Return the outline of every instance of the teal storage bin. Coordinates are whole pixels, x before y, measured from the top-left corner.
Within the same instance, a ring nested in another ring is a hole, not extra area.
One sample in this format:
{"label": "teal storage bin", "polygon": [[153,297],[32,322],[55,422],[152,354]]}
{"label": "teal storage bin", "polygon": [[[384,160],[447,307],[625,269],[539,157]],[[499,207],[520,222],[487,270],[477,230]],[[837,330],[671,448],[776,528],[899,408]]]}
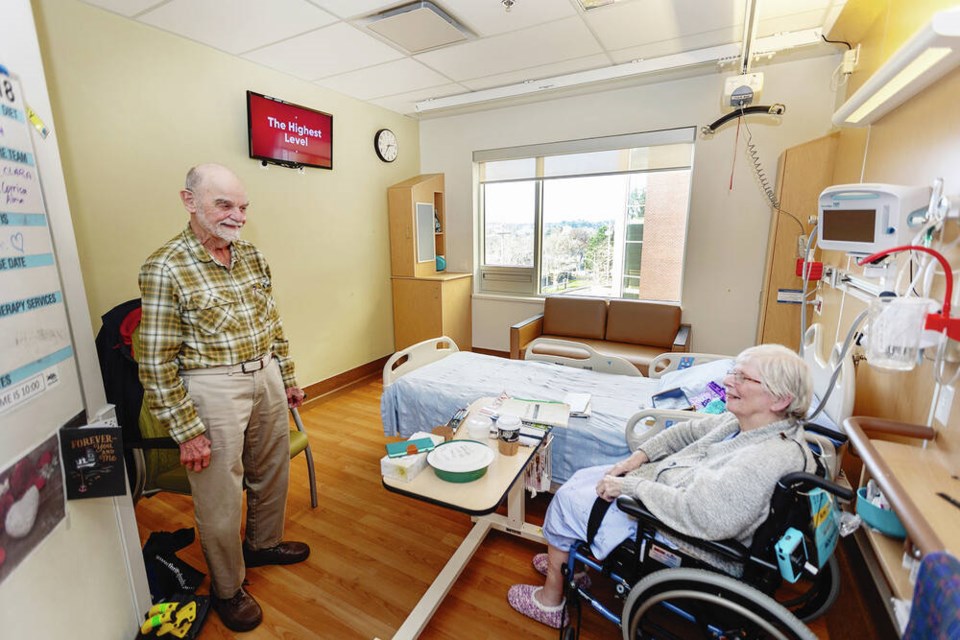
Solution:
{"label": "teal storage bin", "polygon": [[906,538],[906,532],[900,520],[894,511],[880,508],[872,504],[866,497],[866,486],[857,490],[857,513],[866,524],[888,536],[898,539]]}

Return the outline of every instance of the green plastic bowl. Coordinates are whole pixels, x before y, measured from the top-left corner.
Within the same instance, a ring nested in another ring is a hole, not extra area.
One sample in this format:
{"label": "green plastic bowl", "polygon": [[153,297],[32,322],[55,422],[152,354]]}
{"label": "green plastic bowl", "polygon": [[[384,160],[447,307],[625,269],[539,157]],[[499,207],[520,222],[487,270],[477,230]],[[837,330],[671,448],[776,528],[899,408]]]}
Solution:
{"label": "green plastic bowl", "polygon": [[464,483],[476,480],[484,476],[490,464],[495,457],[494,453],[486,443],[473,440],[461,439],[446,442],[439,445],[427,454],[427,461],[437,476],[442,480],[455,483]]}

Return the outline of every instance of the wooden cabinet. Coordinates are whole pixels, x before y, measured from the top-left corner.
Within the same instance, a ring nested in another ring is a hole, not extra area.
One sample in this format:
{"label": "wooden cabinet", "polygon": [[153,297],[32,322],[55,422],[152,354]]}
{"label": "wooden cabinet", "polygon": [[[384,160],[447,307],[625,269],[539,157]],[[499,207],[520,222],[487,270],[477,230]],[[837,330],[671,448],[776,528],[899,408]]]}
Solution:
{"label": "wooden cabinet", "polygon": [[[787,149],[780,157],[777,180],[777,189],[781,210],[773,213],[768,242],[763,295],[758,326],[757,343],[781,343],[795,350],[800,347],[800,304],[778,302],[778,293],[780,289],[798,290],[802,289],[802,278],[796,275],[796,261],[799,256],[798,243],[801,237],[805,242],[816,225],[809,222],[810,217],[817,215],[819,194],[833,183],[833,172],[837,143],[837,134],[833,134]],[[808,324],[815,321],[813,308],[808,307]]]}
{"label": "wooden cabinet", "polygon": [[389,187],[388,191],[391,249],[391,272],[393,276],[419,277],[436,274],[436,256],[445,254],[444,174],[424,174]]}
{"label": "wooden cabinet", "polygon": [[424,340],[445,335],[453,339],[461,350],[470,350],[472,341],[471,299],[472,289],[472,275],[468,273],[439,273],[433,276],[418,278],[394,277],[392,282],[395,346],[398,350]]}
{"label": "wooden cabinet", "polygon": [[421,341],[446,335],[453,339],[461,350],[470,350],[472,346],[472,324],[471,313],[472,273],[437,272],[435,256],[445,256],[445,240],[446,222],[444,206],[444,174],[424,174],[391,186],[388,191],[395,349],[399,350]]}

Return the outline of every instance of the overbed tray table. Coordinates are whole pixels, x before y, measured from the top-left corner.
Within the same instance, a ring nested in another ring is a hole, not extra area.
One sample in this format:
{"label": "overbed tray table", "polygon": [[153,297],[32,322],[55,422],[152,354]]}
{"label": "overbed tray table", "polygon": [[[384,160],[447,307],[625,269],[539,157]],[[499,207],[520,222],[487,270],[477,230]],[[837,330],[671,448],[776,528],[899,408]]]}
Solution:
{"label": "overbed tray table", "polygon": [[[499,454],[497,439],[487,439],[487,445],[494,451],[494,458],[484,476],[468,483],[457,483],[440,480],[431,468],[425,469],[408,482],[382,476],[383,486],[389,491],[470,514],[475,524],[394,636],[392,640],[404,640],[417,638],[491,529],[495,529],[531,540],[545,542],[540,527],[525,522],[524,470],[543,443],[533,446],[520,446],[517,455],[507,456]],[[481,398],[470,405],[471,412],[484,405],[493,402],[494,398]],[[494,513],[505,497],[507,498],[507,516]],[[467,439],[465,429],[460,429],[454,439]],[[550,437],[547,432],[544,442]]]}

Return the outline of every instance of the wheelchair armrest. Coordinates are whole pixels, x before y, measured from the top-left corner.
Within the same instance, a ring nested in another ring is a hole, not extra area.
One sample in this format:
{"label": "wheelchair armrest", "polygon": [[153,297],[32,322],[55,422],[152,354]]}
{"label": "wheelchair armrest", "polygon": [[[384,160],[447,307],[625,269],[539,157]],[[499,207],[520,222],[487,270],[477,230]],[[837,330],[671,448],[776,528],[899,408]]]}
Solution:
{"label": "wheelchair armrest", "polygon": [[843,500],[850,501],[853,497],[853,491],[849,488],[837,484],[819,476],[805,472],[793,472],[782,477],[779,482],[782,487],[790,489],[794,491],[808,491],[813,488],[821,488]]}
{"label": "wheelchair armrest", "polygon": [[842,445],[848,443],[848,437],[842,432],[817,424],[810,422],[805,422],[802,428],[806,431],[818,434]]}
{"label": "wheelchair armrest", "polygon": [[655,529],[664,531],[699,548],[718,554],[738,562],[747,562],[750,556],[750,550],[740,542],[734,539],[722,540],[705,540],[680,533],[666,525],[647,509],[644,504],[632,496],[622,495],[617,498],[617,505],[620,510],[638,519],[642,524]]}

